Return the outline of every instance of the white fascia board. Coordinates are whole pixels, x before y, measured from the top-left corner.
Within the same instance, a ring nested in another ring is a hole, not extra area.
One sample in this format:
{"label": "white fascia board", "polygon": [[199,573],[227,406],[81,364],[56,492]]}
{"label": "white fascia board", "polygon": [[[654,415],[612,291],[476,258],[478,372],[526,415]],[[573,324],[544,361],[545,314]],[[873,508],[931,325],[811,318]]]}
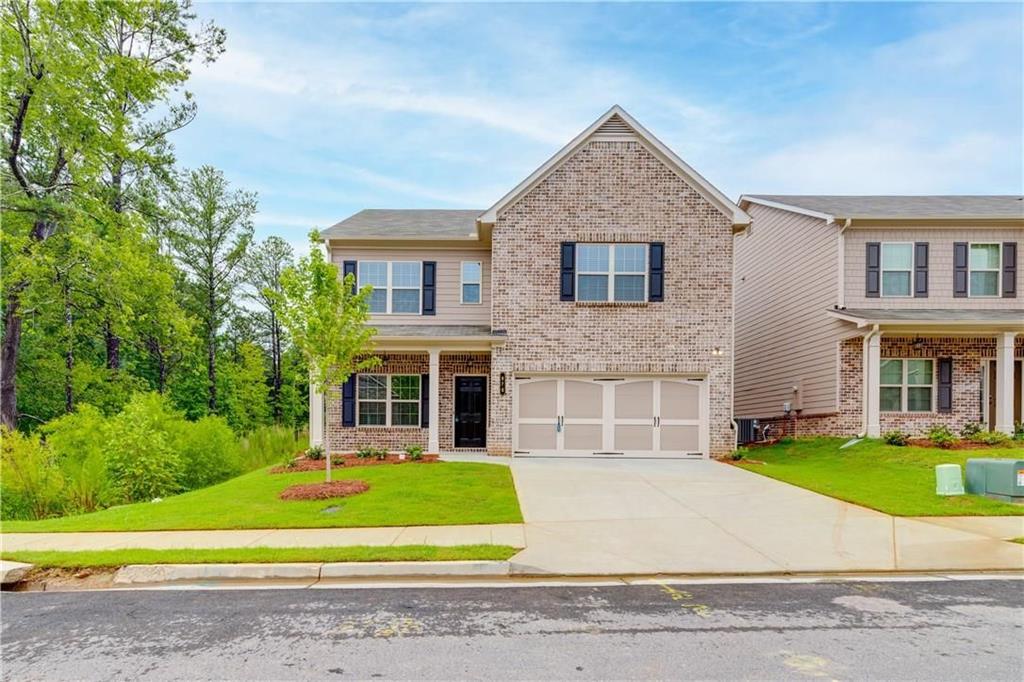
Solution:
{"label": "white fascia board", "polygon": [[792,205],[744,195],[739,198],[739,204],[742,206],[752,203],[803,215],[822,219],[826,221],[826,224],[831,224],[836,220],[836,216]]}
{"label": "white fascia board", "polygon": [[636,133],[640,140],[656,153],[662,160],[675,169],[679,176],[732,220],[733,225],[745,226],[750,224],[751,218],[744,211],[681,159],[671,150],[642,126],[618,105],[615,105],[595,121],[537,169],[522,182],[500,199],[477,219],[479,223],[492,224],[497,220],[498,213],[511,204],[541,181],[563,161],[584,144],[603,124],[616,115],[623,119]]}

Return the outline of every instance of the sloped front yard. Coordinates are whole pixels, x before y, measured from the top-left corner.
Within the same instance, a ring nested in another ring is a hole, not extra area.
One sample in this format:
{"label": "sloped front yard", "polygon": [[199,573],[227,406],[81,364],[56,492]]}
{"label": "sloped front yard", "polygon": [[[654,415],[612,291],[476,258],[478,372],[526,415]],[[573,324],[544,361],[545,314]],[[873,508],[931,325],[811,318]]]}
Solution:
{"label": "sloped front yard", "polygon": [[845,449],[839,449],[849,439],[841,438],[810,438],[769,446],[751,448],[745,457],[750,460],[760,460],[765,464],[743,461],[736,463],[747,470],[833,497],[898,516],[971,516],[1024,515],[1024,507],[972,495],[944,497],[935,494],[935,465],[947,463],[958,464],[965,468],[967,459],[981,457],[1024,458],[1024,447],[992,448],[973,450],[946,450],[931,448],[890,446],[879,440],[866,440]]}
{"label": "sloped front yard", "polygon": [[246,474],[214,486],[159,501],[120,506],[89,514],[36,521],[4,521],[2,532],[126,531],[353,527],[518,523],[523,520],[508,466],[479,463],[434,463],[345,468],[334,471],[333,480],[359,479],[370,485],[367,492],[337,500],[280,500],[279,493],[292,485],[324,481],[323,471],[271,474],[265,469]]}

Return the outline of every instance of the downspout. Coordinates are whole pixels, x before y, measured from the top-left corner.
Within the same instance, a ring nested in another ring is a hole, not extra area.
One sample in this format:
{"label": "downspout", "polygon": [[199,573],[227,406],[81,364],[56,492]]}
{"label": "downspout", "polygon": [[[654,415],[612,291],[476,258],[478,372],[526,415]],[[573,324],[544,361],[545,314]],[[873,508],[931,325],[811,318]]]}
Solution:
{"label": "downspout", "polygon": [[872,337],[880,334],[879,325],[876,324],[863,338],[862,353],[863,374],[862,387],[862,430],[858,435],[859,439],[867,436],[868,428],[868,403],[869,377],[871,370],[869,366],[870,362],[869,344]]}

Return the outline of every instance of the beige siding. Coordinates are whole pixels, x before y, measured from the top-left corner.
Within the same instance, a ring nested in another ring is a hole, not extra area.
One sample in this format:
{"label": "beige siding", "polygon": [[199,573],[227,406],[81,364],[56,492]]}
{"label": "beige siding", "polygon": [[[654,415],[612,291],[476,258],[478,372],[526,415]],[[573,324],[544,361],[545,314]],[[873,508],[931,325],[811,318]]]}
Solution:
{"label": "beige siding", "polygon": [[843,324],[826,313],[838,301],[838,229],[823,220],[753,204],[747,210],[753,219],[751,229],[735,237],[735,340],[736,344],[735,381],[735,414],[740,417],[764,417],[781,415],[783,402],[791,402],[806,415],[833,412],[837,407],[838,342]]}
{"label": "beige siding", "polygon": [[[490,288],[491,255],[489,250],[466,248],[422,247],[381,247],[347,246],[335,243],[332,248],[332,262],[336,264],[340,272],[344,260],[367,261],[437,261],[437,302],[436,315],[380,314],[371,316],[371,322],[378,324],[420,324],[489,325],[491,318],[491,293]],[[462,261],[478,261],[482,263],[481,304],[461,304],[461,265]]]}
{"label": "beige siding", "polygon": [[[965,229],[914,227],[881,227],[867,229],[852,228],[846,232],[846,256],[845,260],[846,306],[850,308],[965,308],[990,309],[994,308],[1013,309],[1022,307],[1022,298],[953,298],[953,242],[1000,242],[1009,241],[1024,242],[1024,228],[989,228]],[[866,242],[929,242],[929,295],[925,298],[903,297],[869,298],[865,297]],[[1018,268],[1021,258],[1018,253]]]}

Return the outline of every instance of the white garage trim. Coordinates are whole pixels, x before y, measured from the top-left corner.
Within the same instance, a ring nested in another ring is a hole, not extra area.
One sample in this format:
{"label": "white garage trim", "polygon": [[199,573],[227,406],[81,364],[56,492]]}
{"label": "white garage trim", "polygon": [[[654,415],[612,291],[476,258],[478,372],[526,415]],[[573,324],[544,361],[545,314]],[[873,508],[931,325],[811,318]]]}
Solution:
{"label": "white garage trim", "polygon": [[709,457],[709,399],[708,382],[702,377],[668,375],[583,375],[531,373],[513,378],[512,444],[514,456],[617,457]]}

